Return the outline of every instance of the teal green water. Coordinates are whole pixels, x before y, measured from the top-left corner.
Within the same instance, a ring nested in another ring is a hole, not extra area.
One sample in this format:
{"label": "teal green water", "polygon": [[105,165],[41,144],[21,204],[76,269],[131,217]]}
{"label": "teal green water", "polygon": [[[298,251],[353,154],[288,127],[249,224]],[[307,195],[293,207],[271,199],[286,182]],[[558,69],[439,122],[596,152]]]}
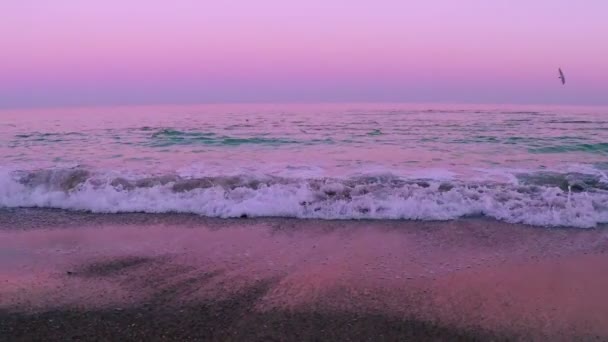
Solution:
{"label": "teal green water", "polygon": [[17,167],[48,167],[72,163],[96,167],[146,169],[186,167],[191,164],[205,163],[219,171],[250,167],[254,160],[257,166],[269,165],[319,167],[329,174],[346,174],[364,171],[366,167],[397,172],[430,169],[439,169],[460,174],[474,174],[475,168],[522,168],[534,170],[561,169],[581,165],[603,169],[608,152],[608,112],[601,108],[417,105],[269,105],[103,108],[4,112],[0,132],[2,165]]}

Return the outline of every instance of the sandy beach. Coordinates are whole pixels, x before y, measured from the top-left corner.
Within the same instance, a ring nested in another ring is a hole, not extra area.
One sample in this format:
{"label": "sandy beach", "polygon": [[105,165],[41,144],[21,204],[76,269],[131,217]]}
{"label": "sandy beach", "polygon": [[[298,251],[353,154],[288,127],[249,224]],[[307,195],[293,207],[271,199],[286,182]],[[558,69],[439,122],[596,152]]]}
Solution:
{"label": "sandy beach", "polygon": [[88,214],[51,210],[20,209],[3,211],[0,217],[0,333],[9,340],[64,340],[68,339],[133,340],[405,340],[608,340],[608,303],[603,296],[608,284],[608,232],[604,229],[552,229],[507,224],[485,219],[467,219],[445,222],[383,221],[337,221],[274,219],[212,219],[189,215],[120,214],[116,215]]}

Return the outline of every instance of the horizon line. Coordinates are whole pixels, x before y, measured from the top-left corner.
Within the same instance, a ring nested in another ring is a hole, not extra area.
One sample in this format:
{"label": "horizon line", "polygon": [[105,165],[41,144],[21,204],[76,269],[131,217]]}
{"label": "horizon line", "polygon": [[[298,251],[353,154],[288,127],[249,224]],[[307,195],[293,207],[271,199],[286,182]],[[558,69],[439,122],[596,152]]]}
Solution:
{"label": "horizon line", "polygon": [[171,107],[214,106],[247,105],[351,105],[427,105],[480,106],[494,105],[501,106],[538,106],[561,107],[608,107],[608,102],[603,104],[561,103],[525,102],[483,102],[461,101],[371,101],[366,101],[232,101],[186,102],[179,102],[175,103],[171,102],[143,103],[116,103],[80,104],[27,105],[0,106],[0,111],[15,110],[33,110],[56,109],[103,108],[136,107]]}

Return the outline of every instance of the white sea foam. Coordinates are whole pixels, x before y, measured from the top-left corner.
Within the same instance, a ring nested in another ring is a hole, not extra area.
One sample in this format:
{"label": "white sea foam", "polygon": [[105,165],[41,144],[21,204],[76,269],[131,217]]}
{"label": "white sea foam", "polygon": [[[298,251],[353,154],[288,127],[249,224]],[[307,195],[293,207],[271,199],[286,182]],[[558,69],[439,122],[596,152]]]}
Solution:
{"label": "white sea foam", "polygon": [[135,212],[160,213],[173,212],[198,214],[211,217],[285,217],[331,219],[385,219],[448,220],[466,216],[484,215],[508,222],[545,226],[591,227],[608,222],[608,192],[601,188],[579,189],[576,193],[556,186],[527,184],[446,182],[405,179],[394,176],[379,176],[344,179],[304,179],[254,175],[233,177],[184,178],[177,175],[143,178],[121,178],[109,173],[97,173],[81,169],[63,169],[32,172],[14,172],[0,169],[0,207],[22,207],[56,208],[104,213]]}

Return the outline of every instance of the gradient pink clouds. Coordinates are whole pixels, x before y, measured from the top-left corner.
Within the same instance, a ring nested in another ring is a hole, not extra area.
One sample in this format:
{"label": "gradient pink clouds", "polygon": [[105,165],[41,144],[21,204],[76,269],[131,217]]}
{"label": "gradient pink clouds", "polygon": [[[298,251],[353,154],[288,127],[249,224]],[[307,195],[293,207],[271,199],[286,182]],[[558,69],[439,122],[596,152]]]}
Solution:
{"label": "gradient pink clouds", "polygon": [[[538,0],[532,3],[522,0],[489,2],[480,0],[368,1],[315,0],[303,2],[289,2],[274,0],[246,1],[179,1],[110,0],[106,2],[7,0],[1,3],[0,43],[3,51],[0,66],[0,107],[76,104],[169,103],[267,101],[431,101],[567,103],[590,104],[608,103],[604,90],[608,88],[608,44],[603,43],[608,32],[607,3],[599,0],[582,2]],[[567,87],[559,87],[555,73],[558,66],[564,67],[568,78]]]}

